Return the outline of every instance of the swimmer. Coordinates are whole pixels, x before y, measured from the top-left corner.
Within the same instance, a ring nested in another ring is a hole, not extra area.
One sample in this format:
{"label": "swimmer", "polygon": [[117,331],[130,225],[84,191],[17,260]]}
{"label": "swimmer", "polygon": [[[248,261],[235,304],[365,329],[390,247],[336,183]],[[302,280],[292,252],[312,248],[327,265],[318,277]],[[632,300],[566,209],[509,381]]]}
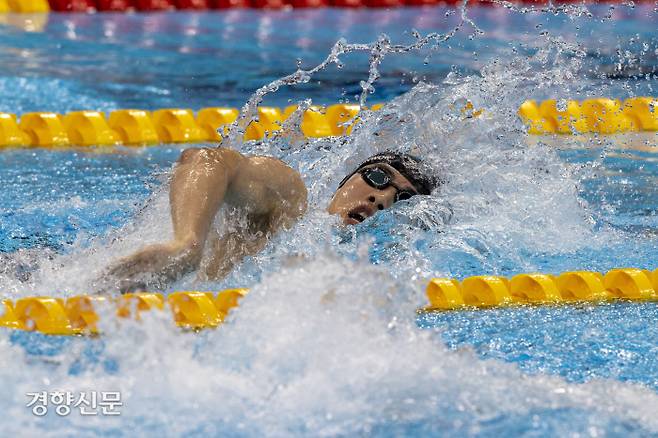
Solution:
{"label": "swimmer", "polygon": [[[280,230],[290,229],[303,215],[307,208],[307,191],[300,174],[278,159],[261,156],[245,156],[234,150],[221,148],[192,148],[184,151],[174,169],[170,189],[170,202],[174,233],[172,241],[149,246],[128,257],[121,259],[105,272],[103,284],[110,282],[122,292],[150,289],[163,289],[171,282],[192,271],[199,269],[204,252],[209,253],[209,260],[204,261],[200,275],[203,279],[214,280],[224,278],[244,257],[258,253],[266,244],[269,238]],[[345,226],[360,223],[377,212],[416,195],[429,195],[437,183],[418,158],[404,154],[386,152],[371,156],[341,181],[327,208],[328,213],[338,215]],[[233,226],[221,236],[209,237],[211,226],[217,213],[223,205],[244,211],[246,223]]]}

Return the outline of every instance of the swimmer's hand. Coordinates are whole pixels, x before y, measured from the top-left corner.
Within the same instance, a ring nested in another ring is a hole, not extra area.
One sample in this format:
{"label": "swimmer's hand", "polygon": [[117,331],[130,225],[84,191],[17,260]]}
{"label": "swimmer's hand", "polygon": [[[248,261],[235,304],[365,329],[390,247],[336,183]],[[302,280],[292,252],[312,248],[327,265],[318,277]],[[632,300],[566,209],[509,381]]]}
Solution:
{"label": "swimmer's hand", "polygon": [[124,293],[152,290],[164,290],[168,284],[176,280],[181,276],[195,268],[198,263],[198,254],[186,247],[173,242],[173,243],[151,245],[128,257],[120,259],[104,271],[96,284],[99,293],[117,292]]}

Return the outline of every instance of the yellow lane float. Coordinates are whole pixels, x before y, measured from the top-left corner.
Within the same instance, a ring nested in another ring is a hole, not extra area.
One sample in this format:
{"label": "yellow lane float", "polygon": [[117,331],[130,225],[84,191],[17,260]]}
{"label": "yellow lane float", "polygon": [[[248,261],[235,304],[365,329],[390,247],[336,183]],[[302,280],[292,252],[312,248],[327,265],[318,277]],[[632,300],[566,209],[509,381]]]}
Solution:
{"label": "yellow lane float", "polygon": [[559,110],[557,100],[551,99],[538,103],[533,100],[527,100],[521,106],[518,113],[530,133],[535,135],[588,133],[609,134],[658,130],[658,99],[653,97],[635,97],[622,101],[617,99],[599,98],[587,99],[583,101],[567,100],[563,101]]}
{"label": "yellow lane float", "polygon": [[[444,311],[529,305],[551,305],[575,303],[601,303],[619,300],[634,301],[658,301],[658,269],[651,271],[634,268],[612,269],[604,275],[598,272],[582,271],[570,271],[556,275],[537,273],[522,273],[511,278],[489,275],[469,277],[460,282],[450,278],[432,278],[425,291],[430,304],[420,311]],[[141,320],[144,312],[163,311],[168,310],[179,327],[190,329],[216,328],[224,321],[230,310],[238,306],[239,300],[247,294],[247,289],[228,289],[215,294],[211,292],[187,291],[174,292],[165,297],[158,293],[133,293],[114,298],[99,296],[74,296],[65,300],[53,297],[27,297],[13,301],[6,299],[0,300],[0,327],[59,335],[98,334],[101,309],[105,308],[122,318]]]}
{"label": "yellow lane float", "polygon": [[24,330],[32,330],[50,334],[65,335],[75,334],[75,330],[71,326],[69,318],[65,311],[65,306],[62,299],[50,297],[30,297],[17,300],[14,307],[14,311],[17,325]]}
{"label": "yellow lane float", "polygon": [[[237,120],[240,112],[234,108],[213,107],[200,109],[196,115],[191,109],[162,109],[151,112],[137,109],[116,110],[109,113],[109,118],[99,111],[76,111],[64,115],[46,112],[25,113],[18,123],[16,114],[0,113],[0,147],[35,146],[39,147],[131,145],[141,146],[168,143],[197,143],[221,141],[222,137],[218,131],[226,131],[227,126]],[[316,138],[349,133],[360,109],[358,105],[339,104],[324,108],[314,105],[304,113],[301,126],[304,136]],[[283,123],[297,106],[290,106],[283,111],[275,107],[258,107],[257,118],[246,127],[244,140],[258,140],[280,129]],[[370,109],[377,110],[383,105],[375,105]]]}
{"label": "yellow lane float", "polygon": [[226,108],[215,107],[211,108],[204,108],[199,111],[197,117],[197,122],[204,131],[209,140],[217,141],[221,141],[221,136],[217,131],[218,128],[229,125],[237,120],[239,114],[239,110],[234,108]]}
{"label": "yellow lane float", "polygon": [[16,115],[7,113],[0,113],[0,143],[5,146],[22,146],[31,144],[32,140],[26,132],[20,129],[17,123]]}
{"label": "yellow lane float", "polygon": [[195,143],[207,140],[207,136],[197,123],[194,117],[193,111],[189,109],[162,109],[153,112],[153,121],[160,140],[165,143]]}
{"label": "yellow lane float", "polygon": [[0,0],[0,12],[29,13],[46,13],[50,11],[50,6],[48,0],[10,0],[2,1]]}
{"label": "yellow lane float", "polygon": [[214,305],[212,293],[194,292],[176,292],[168,295],[168,301],[174,317],[175,322],[180,326],[193,328],[214,327],[218,325],[222,320],[219,309]]}
{"label": "yellow lane float", "polygon": [[[21,116],[18,123],[16,114],[0,113],[0,147],[36,146],[40,147],[130,145],[140,146],[167,143],[197,143],[221,141],[221,132],[239,117],[239,109],[231,108],[214,107],[200,109],[196,114],[190,109],[163,109],[152,112],[138,109],[126,109],[110,112],[109,116],[97,111],[76,111],[63,115],[46,112],[27,113]],[[609,134],[640,131],[658,131],[658,99],[651,97],[634,97],[624,101],[600,98],[581,101],[569,100],[560,105],[553,98],[539,103],[533,100],[524,101],[518,112],[529,133],[535,135],[589,133]],[[304,113],[301,124],[301,132],[309,138],[348,135],[359,118],[360,106],[352,104],[337,104],[326,107],[312,106]],[[252,121],[245,130],[244,140],[258,140],[280,129],[285,120],[296,110],[297,106],[290,106],[282,110],[275,107],[258,107],[258,120]],[[370,109],[377,112],[384,104],[375,104]],[[473,115],[479,115],[483,110],[473,111]]]}
{"label": "yellow lane float", "polygon": [[509,280],[503,277],[493,276],[479,276],[466,278],[461,283],[453,279],[435,278],[430,281],[426,289],[426,294],[431,304],[422,310],[448,310],[495,307],[529,304],[559,304],[573,302],[603,302],[615,300],[646,301],[658,301],[658,270],[650,271],[633,268],[614,269],[603,275],[597,272],[582,271],[564,272],[557,276],[539,273],[519,274]]}
{"label": "yellow lane float", "polygon": [[27,134],[30,141],[29,146],[43,146],[47,147],[70,146],[69,138],[62,121],[62,116],[58,114],[49,112],[36,112],[32,113],[23,114],[20,119],[19,128]]}
{"label": "yellow lane float", "polygon": [[119,135],[120,143],[127,145],[146,145],[155,144],[160,142],[158,135],[149,112],[142,110],[129,110],[119,110],[111,112],[108,121],[109,127]]}
{"label": "yellow lane float", "polygon": [[75,145],[86,146],[101,145],[99,146],[112,145],[117,145],[122,143],[121,139],[118,133],[111,129],[103,113],[96,111],[77,111],[66,114],[63,118],[63,123],[69,138],[70,143]]}
{"label": "yellow lane float", "polygon": [[65,335],[98,334],[100,330],[98,326],[102,309],[106,308],[120,317],[141,320],[143,312],[163,311],[168,307],[176,324],[181,327],[195,329],[216,327],[224,321],[230,310],[238,305],[239,300],[247,294],[247,289],[228,289],[215,294],[211,292],[175,292],[165,297],[158,293],[133,293],[114,298],[99,296],[74,296],[65,300],[53,297],[29,297],[18,299],[15,303],[7,299],[0,301],[0,327],[38,332],[50,335]]}

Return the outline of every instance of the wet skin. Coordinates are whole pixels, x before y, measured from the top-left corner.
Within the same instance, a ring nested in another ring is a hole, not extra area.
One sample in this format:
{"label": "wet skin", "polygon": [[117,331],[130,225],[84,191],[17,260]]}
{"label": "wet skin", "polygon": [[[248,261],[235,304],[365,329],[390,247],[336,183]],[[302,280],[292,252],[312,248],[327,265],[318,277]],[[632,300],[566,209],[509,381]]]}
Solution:
{"label": "wet skin", "polygon": [[[97,281],[96,286],[100,292],[119,291],[123,292],[144,289],[164,289],[171,282],[192,271],[201,268],[198,275],[204,280],[216,280],[224,277],[246,256],[258,253],[273,234],[282,229],[288,229],[303,216],[307,207],[307,190],[299,174],[280,160],[271,157],[245,156],[233,150],[224,148],[192,148],[184,151],[174,169],[170,189],[170,201],[174,235],[171,241],[146,247],[134,254],[119,260],[108,268]],[[392,167],[385,164],[375,164],[388,174],[394,184],[381,190],[371,187],[358,172],[336,191],[327,209],[328,213],[338,215],[345,225],[356,224],[393,204],[398,189],[415,191],[411,183]],[[211,232],[211,225],[218,211],[223,206],[237,208],[245,213],[247,221],[222,235]],[[200,266],[205,247],[210,249],[210,258]]]}
{"label": "wet skin", "polygon": [[412,184],[394,168],[386,164],[379,163],[364,167],[364,169],[377,167],[385,171],[391,179],[392,184],[381,190],[369,185],[358,172],[350,177],[335,193],[327,209],[328,213],[339,215],[345,224],[350,225],[356,224],[375,214],[378,210],[382,210],[391,207],[395,201],[395,196],[399,189],[417,193]]}

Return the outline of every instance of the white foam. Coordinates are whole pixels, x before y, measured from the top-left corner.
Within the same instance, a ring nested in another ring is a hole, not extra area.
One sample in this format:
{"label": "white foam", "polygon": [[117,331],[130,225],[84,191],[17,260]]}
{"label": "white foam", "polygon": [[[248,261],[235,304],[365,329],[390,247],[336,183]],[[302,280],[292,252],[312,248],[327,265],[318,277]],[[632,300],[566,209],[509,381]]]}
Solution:
{"label": "white foam", "polygon": [[[76,426],[94,429],[97,434],[120,430],[141,436],[164,430],[172,436],[202,431],[226,434],[239,433],[253,436],[312,435],[316,436],[361,434],[390,425],[421,424],[428,430],[451,432],[462,430],[489,432],[491,418],[519,418],[557,411],[577,412],[557,433],[587,427],[604,432],[610,420],[635,422],[650,431],[658,432],[658,395],[639,385],[602,380],[573,385],[556,376],[526,375],[510,364],[479,359],[472,350],[449,351],[434,332],[418,330],[413,319],[418,289],[394,280],[384,269],[371,266],[367,261],[348,261],[328,254],[311,261],[303,261],[269,276],[253,290],[222,328],[199,335],[185,334],[172,327],[168,315],[147,317],[143,325],[128,321],[116,321],[105,314],[104,350],[100,361],[116,360],[120,370],[116,373],[104,372],[102,363],[79,375],[71,376],[67,368],[77,360],[84,360],[81,341],[74,341],[62,349],[59,366],[27,362],[20,348],[8,346],[5,333],[1,334],[2,380],[7,383],[7,397],[0,400],[0,407],[11,412],[11,421],[3,421],[4,434],[21,433],[26,426],[51,436],[71,433]],[[121,417],[89,419],[75,415],[36,422],[26,405],[25,392],[56,389],[73,391],[92,390],[121,390],[124,404]]]}

